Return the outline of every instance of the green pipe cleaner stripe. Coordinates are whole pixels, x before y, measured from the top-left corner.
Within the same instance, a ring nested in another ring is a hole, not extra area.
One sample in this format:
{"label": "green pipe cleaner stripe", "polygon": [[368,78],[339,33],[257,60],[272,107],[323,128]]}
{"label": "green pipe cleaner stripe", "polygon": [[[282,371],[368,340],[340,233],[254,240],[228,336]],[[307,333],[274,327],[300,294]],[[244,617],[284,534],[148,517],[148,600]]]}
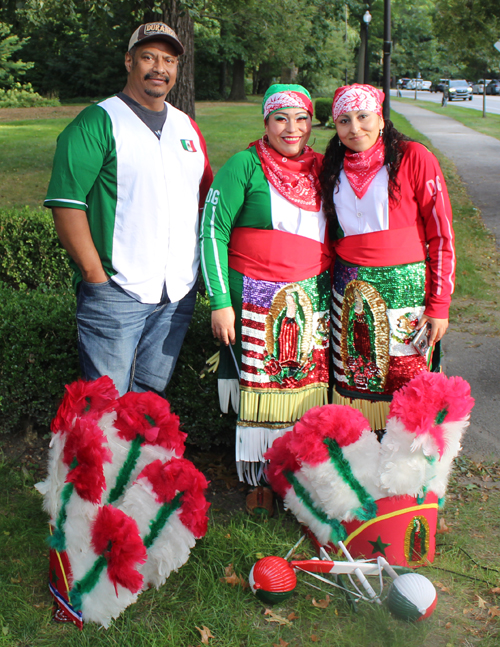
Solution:
{"label": "green pipe cleaner stripe", "polygon": [[373,518],[376,514],[376,505],[373,498],[358,481],[353,474],[349,463],[343,455],[342,450],[335,440],[329,438],[324,441],[328,448],[330,458],[335,465],[337,470],[343,479],[357,495],[362,507],[365,511],[365,515],[359,516],[360,510],[356,511],[359,518],[365,520]]}
{"label": "green pipe cleaner stripe", "polygon": [[100,555],[96,560],[91,568],[82,579],[75,583],[69,595],[72,606],[81,612],[82,606],[82,596],[85,594],[90,592],[96,585],[102,572],[107,565],[107,561],[104,555]]}
{"label": "green pipe cleaner stripe", "polygon": [[316,508],[309,494],[302,484],[298,480],[292,472],[287,472],[285,476],[294,489],[297,496],[313,516],[317,518],[322,523],[330,526],[332,530],[331,534],[331,538],[334,543],[346,539],[347,534],[345,529],[337,519],[331,519],[322,511]]}
{"label": "green pipe cleaner stripe", "polygon": [[170,517],[181,505],[181,499],[184,493],[185,492],[179,492],[172,501],[161,506],[157,514],[155,519],[151,520],[150,525],[150,533],[144,538],[143,542],[147,550],[155,541]]}
{"label": "green pipe cleaner stripe", "polygon": [[140,455],[141,445],[144,440],[143,436],[137,435],[132,442],[127,457],[118,474],[116,482],[108,497],[108,504],[114,503],[123,493],[130,479],[131,474],[135,466]]}
{"label": "green pipe cleaner stripe", "polygon": [[436,417],[435,421],[435,425],[439,425],[442,424],[448,413],[448,409],[444,408],[443,409],[439,411]]}
{"label": "green pipe cleaner stripe", "polygon": [[72,493],[74,489],[74,484],[70,482],[65,485],[61,494],[62,506],[61,506],[54,531],[52,535],[48,537],[49,546],[59,552],[66,550],[66,540],[64,530],[63,528],[67,518],[67,505]]}

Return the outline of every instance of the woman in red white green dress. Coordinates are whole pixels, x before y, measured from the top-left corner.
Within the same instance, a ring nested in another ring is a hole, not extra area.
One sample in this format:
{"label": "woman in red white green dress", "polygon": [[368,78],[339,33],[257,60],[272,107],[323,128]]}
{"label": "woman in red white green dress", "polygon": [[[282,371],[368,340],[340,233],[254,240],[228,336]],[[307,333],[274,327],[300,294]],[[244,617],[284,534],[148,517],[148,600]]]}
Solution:
{"label": "woman in red white green dress", "polygon": [[262,478],[263,455],[275,439],[289,429],[308,408],[326,403],[328,396],[328,342],[331,258],[325,218],[322,210],[318,177],[323,157],[306,145],[311,132],[313,108],[309,93],[301,85],[276,85],[270,87],[263,100],[264,136],[230,159],[218,173],[206,200],[201,227],[202,268],[212,309],[212,331],[221,342],[221,360],[219,370],[219,392],[222,410],[227,411],[230,399],[238,415],[236,438],[236,460],[240,479],[256,485]]}
{"label": "woman in red white green dress", "polygon": [[383,93],[371,86],[354,84],[337,89],[333,103],[332,112],[337,131],[327,148],[321,178],[323,190],[323,205],[337,256],[333,272],[332,341],[334,391],[333,403],[355,406],[369,419],[373,430],[383,431],[392,394],[417,374],[430,368],[429,358],[419,354],[412,342],[417,330],[428,326],[430,347],[439,342],[448,327],[448,312],[454,285],[455,257],[451,207],[443,175],[436,158],[421,144],[411,141],[394,128],[391,121],[384,121],[382,114]]}

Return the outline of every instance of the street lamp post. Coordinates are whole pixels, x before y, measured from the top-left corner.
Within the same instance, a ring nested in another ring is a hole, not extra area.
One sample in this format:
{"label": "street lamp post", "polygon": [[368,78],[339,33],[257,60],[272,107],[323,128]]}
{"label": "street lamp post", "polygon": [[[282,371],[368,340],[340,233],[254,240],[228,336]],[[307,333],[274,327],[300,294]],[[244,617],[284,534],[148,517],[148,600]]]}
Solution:
{"label": "street lamp post", "polygon": [[385,120],[390,119],[390,101],[391,57],[392,44],[391,39],[391,0],[384,0],[384,34],[383,57],[383,90],[385,95],[383,107],[383,116]]}
{"label": "street lamp post", "polygon": [[371,13],[367,10],[363,16],[363,20],[365,27],[365,51],[364,70],[364,74],[363,83],[368,83],[369,77],[369,68],[368,45],[369,29],[369,25],[372,19]]}

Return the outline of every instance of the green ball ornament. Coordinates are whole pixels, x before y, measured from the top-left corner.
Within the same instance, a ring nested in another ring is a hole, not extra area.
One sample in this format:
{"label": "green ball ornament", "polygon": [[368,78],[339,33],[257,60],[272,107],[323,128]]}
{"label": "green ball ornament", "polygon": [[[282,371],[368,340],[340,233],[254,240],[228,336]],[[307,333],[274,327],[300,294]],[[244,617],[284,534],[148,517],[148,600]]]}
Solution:
{"label": "green ball ornament", "polygon": [[274,556],[270,556],[261,559],[256,562],[252,568],[249,575],[249,584],[254,594],[262,601],[269,604],[276,604],[290,597],[295,589],[297,582],[296,575],[293,569],[290,565],[284,558]]}
{"label": "green ball ornament", "polygon": [[396,578],[391,585],[386,601],[392,614],[398,618],[409,621],[420,621],[432,615],[437,603],[437,594],[435,588],[428,578],[422,575],[415,573],[406,573]]}

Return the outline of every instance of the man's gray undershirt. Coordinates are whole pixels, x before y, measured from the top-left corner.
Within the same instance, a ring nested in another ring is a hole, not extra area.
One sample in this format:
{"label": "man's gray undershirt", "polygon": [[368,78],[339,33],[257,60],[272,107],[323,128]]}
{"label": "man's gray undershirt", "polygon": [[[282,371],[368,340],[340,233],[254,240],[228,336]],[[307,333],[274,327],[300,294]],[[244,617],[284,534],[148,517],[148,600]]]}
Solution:
{"label": "man's gray undershirt", "polygon": [[165,103],[162,111],[153,111],[143,106],[127,95],[121,92],[116,95],[128,105],[133,112],[145,123],[158,138],[160,138],[162,129],[167,117],[167,106]]}

